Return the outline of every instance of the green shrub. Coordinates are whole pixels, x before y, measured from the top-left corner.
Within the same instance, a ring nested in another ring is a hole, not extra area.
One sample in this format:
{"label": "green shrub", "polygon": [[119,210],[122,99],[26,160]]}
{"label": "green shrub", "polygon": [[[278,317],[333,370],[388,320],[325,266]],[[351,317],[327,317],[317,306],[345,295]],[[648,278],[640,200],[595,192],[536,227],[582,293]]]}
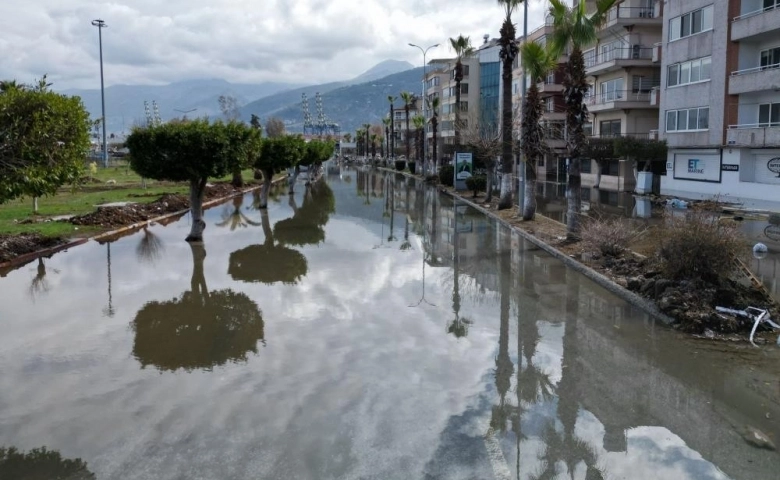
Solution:
{"label": "green shrub", "polygon": [[702,279],[709,282],[716,283],[730,275],[735,269],[734,259],[740,257],[745,248],[746,243],[736,224],[732,222],[723,222],[718,215],[702,211],[691,211],[681,216],[665,215],[661,244],[658,253],[665,273],[670,279],[691,280]]}
{"label": "green shrub", "polygon": [[439,175],[439,182],[443,185],[452,187],[454,184],[454,167],[448,164],[446,165],[442,165],[439,170],[438,177]]}
{"label": "green shrub", "polygon": [[476,197],[477,193],[481,191],[485,191],[487,186],[487,180],[486,176],[480,175],[472,176],[466,179],[465,181],[467,188],[473,192],[473,196]]}

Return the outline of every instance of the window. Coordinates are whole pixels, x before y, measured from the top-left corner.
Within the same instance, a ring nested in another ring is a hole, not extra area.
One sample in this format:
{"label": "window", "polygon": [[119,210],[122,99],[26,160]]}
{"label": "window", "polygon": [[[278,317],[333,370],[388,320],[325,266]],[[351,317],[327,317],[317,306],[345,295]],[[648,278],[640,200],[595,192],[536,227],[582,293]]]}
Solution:
{"label": "window", "polygon": [[760,65],[762,68],[762,70],[766,68],[776,68],[780,67],[780,47],[777,47],[769,49],[763,50],[760,53]]}
{"label": "window", "polygon": [[551,72],[546,76],[545,83],[546,84],[551,85],[556,83],[555,78],[555,72]]}
{"label": "window", "polygon": [[592,160],[590,159],[582,159],[581,164],[581,173],[586,174],[588,174],[592,173],[591,168]]}
{"label": "window", "polygon": [[616,137],[621,135],[621,120],[610,120],[606,121],[600,121],[600,137]]}
{"label": "window", "polygon": [[461,94],[468,94],[469,92],[469,84],[467,83],[461,83]]}
{"label": "window", "polygon": [[696,10],[678,17],[672,18],[669,23],[669,41],[675,40],[713,29],[713,6],[711,5],[700,9]]}
{"label": "window", "polygon": [[554,97],[548,97],[544,100],[545,102],[545,111],[549,113],[553,113],[555,110]]}
{"label": "window", "polygon": [[780,6],[780,0],[763,0],[763,10],[770,10]]}
{"label": "window", "polygon": [[623,91],[623,78],[614,79],[600,83],[600,92],[601,96],[600,101],[603,102],[612,101],[624,98]]}
{"label": "window", "polygon": [[703,58],[689,61],[671,65],[668,66],[667,81],[667,86],[670,87],[703,81],[710,80],[711,70],[711,57],[705,57]]}
{"label": "window", "polygon": [[649,93],[652,89],[652,88],[660,85],[660,77],[658,73],[655,73],[651,75],[632,75],[632,93]]}
{"label": "window", "polygon": [[[619,160],[608,160],[601,162],[601,171],[602,175],[613,176],[619,176]],[[614,193],[617,195],[617,192]]]}
{"label": "window", "polygon": [[462,101],[460,105],[461,112],[466,113],[464,112],[468,112],[468,102],[466,101]]}
{"label": "window", "polygon": [[666,132],[674,132],[704,130],[709,128],[708,116],[709,112],[709,107],[674,110],[670,110],[666,112]]}
{"label": "window", "polygon": [[774,103],[770,104],[759,104],[759,127],[775,127],[780,126],[780,103]]}

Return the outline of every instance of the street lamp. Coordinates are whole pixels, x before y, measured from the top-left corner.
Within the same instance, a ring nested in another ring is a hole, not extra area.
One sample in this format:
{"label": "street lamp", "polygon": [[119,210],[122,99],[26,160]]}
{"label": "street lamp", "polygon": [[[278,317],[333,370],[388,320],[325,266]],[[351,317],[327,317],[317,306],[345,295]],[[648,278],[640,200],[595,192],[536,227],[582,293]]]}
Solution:
{"label": "street lamp", "polygon": [[106,138],[106,123],[105,106],[104,83],[103,66],[102,43],[102,29],[108,27],[102,19],[96,19],[91,22],[92,25],[98,27],[99,35],[100,68],[101,86],[102,121],[102,154],[104,167],[108,167],[108,162]]}
{"label": "street lamp", "polygon": [[[423,69],[422,92],[421,100],[423,109],[423,116],[425,119],[425,101],[426,97],[425,93],[426,73],[426,69],[427,65],[426,60],[426,55],[428,50],[439,46],[439,44],[432,45],[424,49],[416,44],[408,43],[409,46],[420,49],[423,55]],[[423,136],[423,151],[424,155],[423,162],[423,176],[426,176],[427,172],[427,120],[426,125],[425,132]]]}

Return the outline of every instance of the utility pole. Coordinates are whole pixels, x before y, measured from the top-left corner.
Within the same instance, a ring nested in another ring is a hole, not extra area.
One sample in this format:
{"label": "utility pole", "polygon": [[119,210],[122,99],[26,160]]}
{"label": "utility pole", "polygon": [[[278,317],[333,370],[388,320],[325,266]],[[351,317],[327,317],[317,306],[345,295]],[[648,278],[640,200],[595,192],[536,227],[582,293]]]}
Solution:
{"label": "utility pole", "polygon": [[102,44],[102,29],[108,27],[102,19],[96,19],[91,22],[92,25],[98,27],[99,35],[100,74],[101,84],[102,125],[102,155],[104,167],[108,168],[108,162],[106,138],[106,123],[105,106],[104,83],[103,63]]}

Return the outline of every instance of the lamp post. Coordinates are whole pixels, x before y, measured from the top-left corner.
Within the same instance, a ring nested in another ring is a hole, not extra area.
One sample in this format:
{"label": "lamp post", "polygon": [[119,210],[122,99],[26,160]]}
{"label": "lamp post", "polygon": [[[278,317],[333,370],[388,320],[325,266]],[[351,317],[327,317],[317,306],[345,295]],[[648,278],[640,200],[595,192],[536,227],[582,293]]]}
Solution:
{"label": "lamp post", "polygon": [[91,22],[92,25],[98,27],[99,35],[99,46],[100,66],[101,88],[102,121],[102,154],[104,167],[108,167],[108,162],[106,138],[106,123],[105,106],[104,83],[103,65],[102,44],[102,29],[108,27],[102,19],[96,19]]}
{"label": "lamp post", "polygon": [[[416,44],[409,43],[408,45],[419,49],[423,55],[423,72],[421,104],[423,108],[423,118],[425,118],[425,101],[426,97],[425,93],[426,73],[426,69],[427,65],[426,60],[426,55],[428,50],[439,46],[439,44],[431,45],[424,49]],[[424,131],[423,140],[423,176],[426,176],[427,172],[427,118],[426,120],[426,126]]]}

